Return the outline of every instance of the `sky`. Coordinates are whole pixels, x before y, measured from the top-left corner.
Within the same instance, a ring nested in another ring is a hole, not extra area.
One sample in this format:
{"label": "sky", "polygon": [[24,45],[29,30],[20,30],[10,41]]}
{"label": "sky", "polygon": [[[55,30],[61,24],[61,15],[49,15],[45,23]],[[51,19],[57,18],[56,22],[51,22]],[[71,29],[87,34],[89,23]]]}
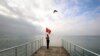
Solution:
{"label": "sky", "polygon": [[[28,22],[26,23],[31,24],[35,27],[32,28],[39,28],[42,34],[45,34],[45,29],[46,27],[50,28],[52,32],[51,35],[58,35],[56,36],[63,35],[61,36],[68,35],[100,35],[100,0],[0,0],[0,15],[3,15],[5,17],[9,17],[14,20],[19,20],[19,21],[21,20],[23,24],[23,21]],[[59,12],[54,13],[53,14],[53,10],[57,10]],[[34,32],[37,32],[37,30],[34,30]],[[36,26],[40,26],[41,27],[36,27]],[[38,31],[39,33],[39,30]]]}

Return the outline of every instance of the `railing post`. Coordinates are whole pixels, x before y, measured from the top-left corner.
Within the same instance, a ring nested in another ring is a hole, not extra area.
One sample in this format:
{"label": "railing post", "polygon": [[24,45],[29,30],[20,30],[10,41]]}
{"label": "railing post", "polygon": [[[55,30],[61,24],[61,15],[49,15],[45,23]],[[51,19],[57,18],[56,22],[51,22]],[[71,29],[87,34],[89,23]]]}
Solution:
{"label": "railing post", "polygon": [[17,46],[15,49],[15,56],[17,56]]}
{"label": "railing post", "polygon": [[64,44],[62,39],[62,45],[64,49],[63,43]]}
{"label": "railing post", "polygon": [[36,51],[36,41],[34,41],[34,51]]}
{"label": "railing post", "polygon": [[38,48],[38,39],[37,41],[37,50]]}
{"label": "railing post", "polygon": [[38,40],[38,43],[40,49],[40,40]]}
{"label": "railing post", "polygon": [[83,56],[84,56],[84,49],[82,49],[83,51]]}
{"label": "railing post", "polygon": [[35,50],[35,46],[34,42],[36,41],[33,41],[33,53],[35,52],[34,48]]}
{"label": "railing post", "polygon": [[64,49],[65,47],[65,41],[64,39],[63,43]]}
{"label": "railing post", "polygon": [[40,40],[38,41],[39,47],[40,49]]}
{"label": "railing post", "polygon": [[64,43],[64,39],[63,42],[63,46],[65,49]]}
{"label": "railing post", "polygon": [[41,46],[43,46],[43,39],[41,39]]}
{"label": "railing post", "polygon": [[69,51],[68,45],[69,47],[68,43],[69,45],[69,43],[67,40],[67,50]]}
{"label": "railing post", "polygon": [[42,45],[42,38],[41,40],[41,47]]}
{"label": "railing post", "polygon": [[41,42],[42,44],[41,46],[43,46],[43,39],[43,37]]}
{"label": "railing post", "polygon": [[31,42],[31,51],[33,54],[33,42]]}
{"label": "railing post", "polygon": [[41,46],[41,38],[40,40],[40,48]]}
{"label": "railing post", "polygon": [[35,52],[37,49],[37,41],[35,41]]}
{"label": "railing post", "polygon": [[67,42],[67,51],[68,49],[68,40]]}
{"label": "railing post", "polygon": [[26,56],[27,56],[27,44],[25,45],[26,47]]}
{"label": "railing post", "polygon": [[71,53],[71,42],[70,44],[70,55]]}
{"label": "railing post", "polygon": [[61,45],[63,48],[62,42],[62,38],[61,41]]}
{"label": "railing post", "polygon": [[40,40],[38,40],[38,43],[40,49]]}
{"label": "railing post", "polygon": [[76,46],[74,44],[74,50],[75,56],[76,56]]}
{"label": "railing post", "polygon": [[67,46],[66,39],[65,41],[65,49],[67,49],[66,44]]}
{"label": "railing post", "polygon": [[64,41],[64,49],[65,47],[65,39]]}

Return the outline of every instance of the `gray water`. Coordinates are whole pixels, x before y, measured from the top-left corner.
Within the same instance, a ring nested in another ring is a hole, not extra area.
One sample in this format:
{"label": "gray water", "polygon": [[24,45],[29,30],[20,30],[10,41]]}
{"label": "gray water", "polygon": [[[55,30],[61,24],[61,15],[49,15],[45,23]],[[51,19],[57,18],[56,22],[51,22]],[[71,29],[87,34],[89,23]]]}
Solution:
{"label": "gray water", "polygon": [[20,45],[28,42],[33,41],[37,39],[40,39],[40,36],[39,38],[33,37],[27,38],[29,37],[25,38],[25,37],[20,38],[22,37],[17,38],[19,37],[15,38],[9,38],[3,37],[5,38],[0,38],[0,50],[1,50],[12,47]]}
{"label": "gray water", "polygon": [[[100,36],[67,36],[63,38],[66,38],[64,39],[71,41],[76,44],[82,47],[94,52],[100,54]],[[19,45],[24,43],[35,39],[36,38],[30,39],[32,38],[28,39],[27,39],[23,37],[24,38],[0,38],[0,50],[7,48],[12,47],[16,45]]]}
{"label": "gray water", "polygon": [[100,54],[100,36],[66,36],[68,37],[64,37],[64,39],[68,40],[82,47],[94,52]]}
{"label": "gray water", "polygon": [[18,45],[22,44],[29,41],[27,40],[29,39],[19,38],[0,38],[0,50],[1,50],[12,47]]}
{"label": "gray water", "polygon": [[0,50],[11,47],[22,44],[29,41],[34,40],[34,36],[36,35],[40,35],[41,33],[41,26],[33,25],[26,21],[21,18],[18,18],[16,19],[2,15],[0,15]]}

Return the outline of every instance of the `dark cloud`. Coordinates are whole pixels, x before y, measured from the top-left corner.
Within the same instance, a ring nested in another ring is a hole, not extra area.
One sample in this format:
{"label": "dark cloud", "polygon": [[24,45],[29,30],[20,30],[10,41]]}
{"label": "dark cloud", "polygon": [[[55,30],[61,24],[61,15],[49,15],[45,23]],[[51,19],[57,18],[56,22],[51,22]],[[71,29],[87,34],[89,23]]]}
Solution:
{"label": "dark cloud", "polygon": [[17,37],[25,37],[26,38],[31,37],[36,35],[40,35],[41,33],[41,27],[39,26],[34,25],[30,24],[27,22],[23,20],[19,19],[17,19],[19,20],[8,17],[0,15],[0,36],[3,37],[14,37],[12,38]]}

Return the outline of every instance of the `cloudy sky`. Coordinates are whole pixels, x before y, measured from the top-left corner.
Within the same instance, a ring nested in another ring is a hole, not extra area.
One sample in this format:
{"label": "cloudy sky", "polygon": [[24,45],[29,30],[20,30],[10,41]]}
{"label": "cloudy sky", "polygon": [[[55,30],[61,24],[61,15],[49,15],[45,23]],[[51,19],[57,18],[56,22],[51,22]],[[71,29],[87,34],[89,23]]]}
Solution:
{"label": "cloudy sky", "polygon": [[[45,28],[47,27],[51,29],[52,31],[52,35],[100,35],[100,0],[0,0],[0,15],[7,16],[5,17],[10,17],[15,20],[23,20],[30,24],[35,25],[40,26],[41,30],[41,32],[42,30],[44,34],[45,32]],[[58,12],[56,13],[52,13],[54,12],[52,11],[56,9]]]}

